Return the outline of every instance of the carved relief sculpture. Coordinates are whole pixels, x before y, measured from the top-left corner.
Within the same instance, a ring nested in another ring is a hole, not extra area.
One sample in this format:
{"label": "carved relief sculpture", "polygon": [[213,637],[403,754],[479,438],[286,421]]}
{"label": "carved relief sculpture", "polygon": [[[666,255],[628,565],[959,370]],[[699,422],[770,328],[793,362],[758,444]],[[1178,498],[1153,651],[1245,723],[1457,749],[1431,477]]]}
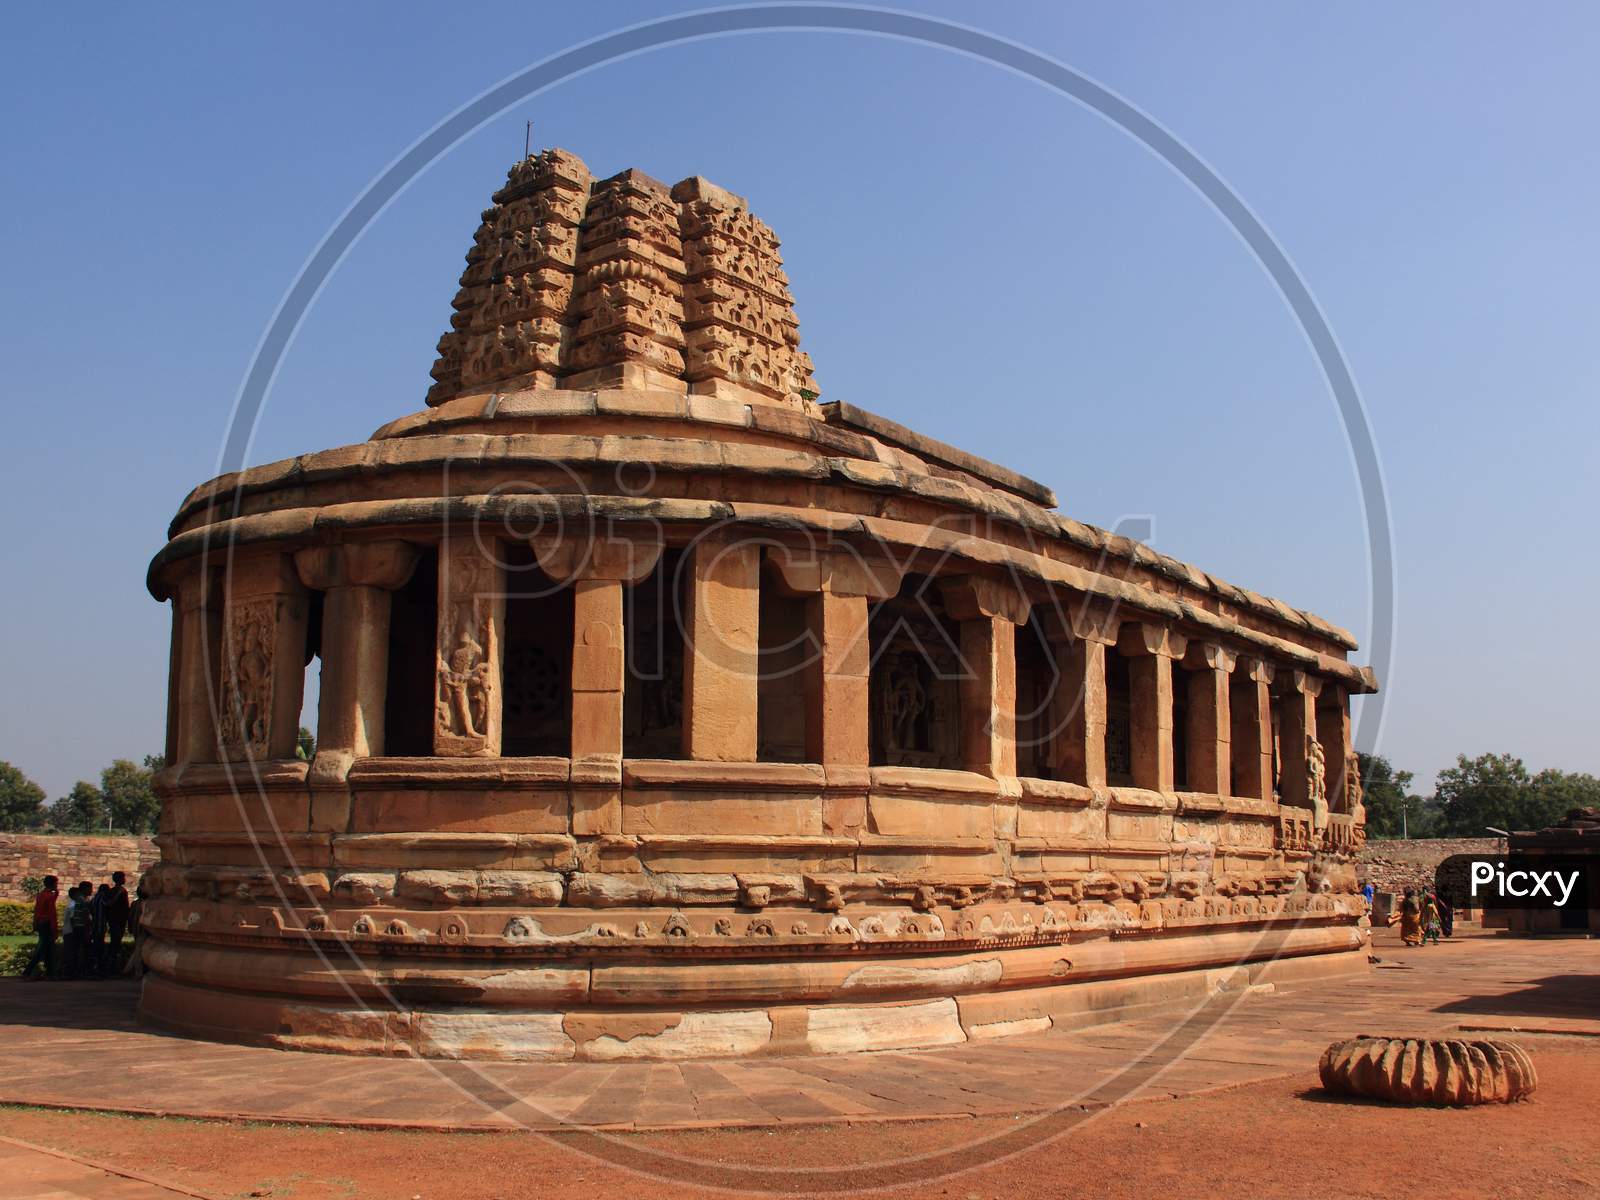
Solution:
{"label": "carved relief sculpture", "polygon": [[872,739],[884,761],[900,765],[947,769],[959,765],[960,751],[956,693],[962,665],[949,633],[921,603],[898,599],[882,603],[873,618],[884,645],[876,668],[870,674],[869,698]]}
{"label": "carved relief sculpture", "polygon": [[487,559],[474,536],[455,539],[440,555],[440,610],[434,747],[437,754],[448,756],[479,756],[499,753],[501,744],[500,679],[500,627],[505,602],[497,565]]}
{"label": "carved relief sculpture", "polygon": [[899,754],[928,750],[925,733],[919,736],[919,726],[929,705],[929,698],[919,672],[920,661],[912,654],[899,654],[883,666],[885,681],[881,694],[881,718],[890,751]]}
{"label": "carved relief sculpture", "polygon": [[1358,848],[1365,842],[1365,824],[1364,789],[1361,775],[1359,755],[1353,752],[1346,757],[1345,776],[1345,810],[1351,818],[1353,843]]}
{"label": "carved relief sculpture", "polygon": [[228,612],[224,641],[219,738],[228,755],[262,759],[267,757],[272,732],[271,725],[274,681],[275,599],[268,597],[233,603]]}
{"label": "carved relief sculpture", "polygon": [[1318,833],[1327,828],[1330,810],[1326,793],[1326,770],[1325,753],[1321,744],[1314,736],[1308,735],[1306,750],[1307,772],[1307,807],[1311,808],[1313,815],[1313,828]]}
{"label": "carved relief sculpture", "polygon": [[482,740],[487,736],[489,721],[489,705],[491,686],[483,648],[468,628],[461,628],[457,645],[451,652],[449,662],[440,664],[441,693],[439,719],[442,732],[459,738]]}

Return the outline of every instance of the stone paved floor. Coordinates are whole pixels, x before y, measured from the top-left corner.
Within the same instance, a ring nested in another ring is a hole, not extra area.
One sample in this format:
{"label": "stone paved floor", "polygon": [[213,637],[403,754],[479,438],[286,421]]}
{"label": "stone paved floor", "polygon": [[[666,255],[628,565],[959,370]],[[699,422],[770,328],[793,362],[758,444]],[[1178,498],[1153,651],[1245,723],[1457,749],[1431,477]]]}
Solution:
{"label": "stone paved floor", "polygon": [[1362,1032],[1421,1035],[1466,1029],[1600,1035],[1600,941],[1522,939],[1471,930],[1437,948],[1403,949],[1389,931],[1379,931],[1375,951],[1383,960],[1369,976],[1223,998],[1187,1018],[1166,1013],[1075,1032],[1027,1036],[925,1051],[694,1063],[471,1064],[336,1056],[212,1044],[149,1032],[133,1022],[134,989],[123,984],[0,984],[0,1102],[128,1112],[416,1128],[703,1127],[980,1116],[1186,1094],[1306,1071],[1329,1041]]}

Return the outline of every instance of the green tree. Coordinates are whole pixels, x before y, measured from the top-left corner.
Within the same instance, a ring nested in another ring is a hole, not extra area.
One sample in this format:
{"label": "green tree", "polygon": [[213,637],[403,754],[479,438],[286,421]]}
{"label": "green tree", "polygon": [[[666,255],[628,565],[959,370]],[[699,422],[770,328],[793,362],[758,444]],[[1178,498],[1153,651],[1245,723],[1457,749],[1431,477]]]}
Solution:
{"label": "green tree", "polygon": [[1416,818],[1417,806],[1413,805],[1407,812],[1408,793],[1414,774],[1409,771],[1396,771],[1384,756],[1358,753],[1359,766],[1368,831],[1371,836],[1384,837],[1417,836],[1410,827]]}
{"label": "green tree", "polygon": [[1548,768],[1534,776],[1530,782],[1529,820],[1538,823],[1530,824],[1528,828],[1539,828],[1559,821],[1574,809],[1600,807],[1600,779],[1585,773],[1570,773]]}
{"label": "green tree", "polygon": [[1570,790],[1553,780],[1547,780],[1541,791],[1533,786],[1533,780],[1521,759],[1509,754],[1485,754],[1473,759],[1460,755],[1455,766],[1439,773],[1434,794],[1442,809],[1445,833],[1457,836],[1482,836],[1489,827],[1515,831],[1539,828],[1564,815],[1559,798]]}
{"label": "green tree", "polygon": [[42,788],[11,763],[0,761],[0,830],[13,832],[40,828],[45,822],[44,793]]}
{"label": "green tree", "polygon": [[316,737],[312,730],[304,726],[300,726],[297,735],[296,754],[300,759],[309,761],[316,755]]}
{"label": "green tree", "polygon": [[152,771],[146,766],[140,766],[129,760],[117,759],[101,773],[100,790],[106,811],[114,828],[136,834],[154,831],[160,807],[152,786]]}
{"label": "green tree", "polygon": [[64,832],[88,833],[103,832],[105,820],[105,809],[104,800],[98,788],[89,782],[80,780],[73,787],[68,795],[57,800],[49,809],[49,822],[54,829]]}
{"label": "green tree", "polygon": [[1436,796],[1428,797],[1413,793],[1405,797],[1406,817],[1406,833],[1409,838],[1431,838],[1445,836],[1445,819],[1442,805]]}

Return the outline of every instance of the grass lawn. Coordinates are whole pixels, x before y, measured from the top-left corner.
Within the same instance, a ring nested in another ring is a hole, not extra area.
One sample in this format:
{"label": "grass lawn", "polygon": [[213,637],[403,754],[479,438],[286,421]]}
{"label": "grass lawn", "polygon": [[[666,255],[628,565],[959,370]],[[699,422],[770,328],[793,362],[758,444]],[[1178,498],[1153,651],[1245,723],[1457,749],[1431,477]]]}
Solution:
{"label": "grass lawn", "polygon": [[[19,935],[0,935],[0,977],[18,976],[38,942],[35,934]],[[132,938],[123,938],[117,969],[126,962],[132,946]],[[64,944],[59,939],[55,951],[59,970],[65,950]]]}
{"label": "grass lawn", "polygon": [[0,935],[0,976],[11,976],[19,974],[37,942],[37,935]]}

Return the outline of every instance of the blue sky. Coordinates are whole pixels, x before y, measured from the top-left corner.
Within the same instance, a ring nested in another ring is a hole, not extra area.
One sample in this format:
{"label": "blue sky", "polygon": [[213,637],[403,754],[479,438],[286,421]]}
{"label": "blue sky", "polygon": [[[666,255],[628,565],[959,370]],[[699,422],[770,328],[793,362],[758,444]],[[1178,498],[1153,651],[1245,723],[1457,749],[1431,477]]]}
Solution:
{"label": "blue sky", "polygon": [[[363,439],[382,422],[418,407],[477,215],[521,148],[524,119],[604,175],[634,165],[668,181],[700,173],[742,194],[779,233],[824,399],[846,399],[1053,483],[1071,515],[1103,525],[1148,513],[1155,547],[1370,635],[1366,544],[1350,451],[1308,345],[1266,276],[1216,214],[1142,146],[1066,100],[993,67],[920,46],[832,33],[740,36],[655,52],[569,82],[493,121],[421,176],[361,239],[310,314],[273,390],[251,457],[258,462]],[[1597,317],[1600,10],[1584,5],[1047,4],[915,6],[994,31],[1066,61],[1149,111],[1206,159],[1268,225],[1300,269],[1337,333],[1365,395],[1390,490],[1399,567],[1397,652],[1379,749],[1426,781],[1458,752],[1513,751],[1534,765],[1600,771],[1588,653],[1596,582]],[[170,618],[143,590],[144,569],[185,491],[214,472],[227,418],[255,343],[306,255],[361,189],[431,124],[507,75],[578,40],[675,8],[669,5],[275,5],[13,10],[0,51],[0,323],[5,343],[0,752],[58,795],[111,760],[160,750]]]}

